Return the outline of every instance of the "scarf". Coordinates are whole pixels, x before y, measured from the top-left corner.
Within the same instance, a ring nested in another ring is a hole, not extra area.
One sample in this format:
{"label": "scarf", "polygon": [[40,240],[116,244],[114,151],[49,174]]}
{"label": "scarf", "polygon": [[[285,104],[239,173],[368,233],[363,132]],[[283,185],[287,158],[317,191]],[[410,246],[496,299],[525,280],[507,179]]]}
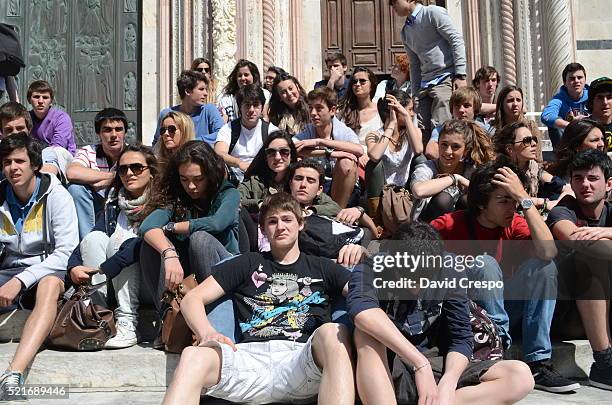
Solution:
{"label": "scarf", "polygon": [[148,197],[148,192],[143,193],[139,198],[130,200],[127,199],[127,196],[124,188],[121,188],[118,194],[118,204],[120,209],[125,212],[129,222],[130,226],[140,221],[140,214]]}

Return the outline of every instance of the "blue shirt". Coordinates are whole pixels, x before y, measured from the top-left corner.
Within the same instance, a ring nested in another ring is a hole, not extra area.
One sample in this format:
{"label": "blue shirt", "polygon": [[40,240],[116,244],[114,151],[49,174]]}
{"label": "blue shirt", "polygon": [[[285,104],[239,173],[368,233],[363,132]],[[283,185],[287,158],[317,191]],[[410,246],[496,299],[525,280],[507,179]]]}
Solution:
{"label": "blue shirt", "polygon": [[22,204],[15,195],[13,189],[10,184],[7,184],[6,199],[12,219],[15,225],[17,232],[21,233],[24,222],[29,212],[35,203],[39,190],[41,182],[41,178],[36,175],[36,184],[35,189],[30,198],[25,204]]}
{"label": "blue shirt", "polygon": [[[216,140],[218,131],[225,123],[216,107],[212,104],[204,104],[193,111],[190,115],[194,124],[195,130],[195,135],[197,140],[202,140],[213,146]],[[173,111],[180,112],[180,104],[172,107],[164,109],[160,112],[158,123],[154,136],[153,144],[154,146],[159,138],[159,133],[162,119],[168,112]]]}

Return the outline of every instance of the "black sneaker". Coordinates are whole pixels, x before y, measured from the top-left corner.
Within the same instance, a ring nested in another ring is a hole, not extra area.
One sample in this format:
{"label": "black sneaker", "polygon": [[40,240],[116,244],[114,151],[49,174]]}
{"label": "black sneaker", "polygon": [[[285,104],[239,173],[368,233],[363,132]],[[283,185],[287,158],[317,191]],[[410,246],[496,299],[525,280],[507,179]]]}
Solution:
{"label": "black sneaker", "polygon": [[589,376],[589,381],[590,385],[599,388],[612,391],[612,348],[609,348],[602,352],[594,353],[595,362],[592,364]]}
{"label": "black sneaker", "polygon": [[535,383],[535,388],[541,390],[553,393],[562,393],[576,390],[580,388],[580,384],[562,376],[548,364],[538,363],[530,366]]}

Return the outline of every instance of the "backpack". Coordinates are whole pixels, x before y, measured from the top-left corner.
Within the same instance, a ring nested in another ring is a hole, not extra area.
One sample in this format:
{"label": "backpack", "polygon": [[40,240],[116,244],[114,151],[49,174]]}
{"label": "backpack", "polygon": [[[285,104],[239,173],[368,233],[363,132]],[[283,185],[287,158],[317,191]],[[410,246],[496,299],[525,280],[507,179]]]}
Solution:
{"label": "backpack", "polygon": [[[238,141],[241,131],[241,122],[239,118],[231,121],[231,138],[229,147],[228,152],[230,155]],[[230,167],[226,165],[226,169],[228,177],[228,181],[237,187],[240,182]],[[265,142],[268,136],[269,123],[263,120],[262,121],[261,132],[262,142],[266,143]]]}
{"label": "backpack", "polygon": [[325,257],[332,259],[337,258],[339,252],[343,246],[350,243],[358,245],[364,236],[364,230],[358,226],[354,226],[346,225],[326,216],[315,215],[311,215],[304,218],[304,230],[300,232],[298,240],[300,251],[306,254]]}
{"label": "backpack", "polygon": [[22,50],[17,33],[12,25],[0,23],[0,76],[15,76],[19,74],[20,70],[26,66],[24,62]]}
{"label": "backpack", "polygon": [[474,338],[474,344],[472,357],[472,361],[495,360],[502,359],[504,354],[503,344],[496,325],[489,317],[486,311],[471,300],[469,300],[470,318],[470,323]]}

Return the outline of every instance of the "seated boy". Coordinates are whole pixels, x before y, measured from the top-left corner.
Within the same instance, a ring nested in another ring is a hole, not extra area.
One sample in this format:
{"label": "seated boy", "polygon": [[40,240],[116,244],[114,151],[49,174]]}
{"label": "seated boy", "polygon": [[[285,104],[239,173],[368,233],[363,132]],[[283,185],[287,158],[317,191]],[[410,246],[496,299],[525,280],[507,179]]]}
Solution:
{"label": "seated boy", "polygon": [[42,161],[40,143],[24,133],[19,133],[4,138],[0,144],[0,159],[5,180],[0,183],[0,215],[3,221],[0,236],[3,252],[0,264],[0,313],[19,307],[33,309],[24,327],[18,347],[5,372],[0,375],[0,400],[24,400],[21,395],[11,395],[15,389],[24,385],[23,373],[33,360],[52,327],[57,313],[57,302],[64,289],[64,279],[68,258],[78,243],[78,232],[76,211],[71,197],[54,176],[40,172]]}
{"label": "seated boy", "polygon": [[[373,279],[381,275],[388,280],[398,280],[401,276],[416,280],[421,276],[439,279],[458,277],[454,269],[436,268],[419,269],[414,273],[405,269],[386,269],[374,276],[372,262],[354,269],[349,286],[349,310],[356,327],[354,336],[357,353],[357,365],[356,378],[359,395],[364,405],[375,404],[393,405],[397,403],[396,396],[406,403],[430,404],[508,404],[518,402],[532,390],[533,382],[528,367],[520,361],[472,361],[473,334],[470,325],[470,316],[467,298],[464,291],[449,288],[429,289],[413,288],[398,290],[376,290]],[[393,238],[401,244],[393,246],[391,250],[410,255],[443,255],[443,245],[436,231],[427,224],[416,222],[401,227]],[[396,354],[392,369],[388,361],[390,350]],[[407,365],[413,369],[408,372]]]}
{"label": "seated boy", "polygon": [[[163,404],[175,404],[198,403],[201,393],[235,402],[246,403],[261,403],[306,401],[318,396],[319,403],[332,403],[342,405],[354,405],[355,397],[349,333],[343,326],[330,323],[330,298],[346,293],[350,272],[330,260],[301,254],[298,244],[298,234],[303,227],[302,210],[298,203],[286,193],[279,193],[267,198],[261,208],[259,222],[270,242],[271,250],[269,254],[249,253],[220,262],[213,270],[213,274],[183,299],[181,309],[199,344],[184,350]],[[229,338],[216,332],[207,319],[204,306],[227,294],[233,294],[243,337],[242,343],[234,345]]]}

